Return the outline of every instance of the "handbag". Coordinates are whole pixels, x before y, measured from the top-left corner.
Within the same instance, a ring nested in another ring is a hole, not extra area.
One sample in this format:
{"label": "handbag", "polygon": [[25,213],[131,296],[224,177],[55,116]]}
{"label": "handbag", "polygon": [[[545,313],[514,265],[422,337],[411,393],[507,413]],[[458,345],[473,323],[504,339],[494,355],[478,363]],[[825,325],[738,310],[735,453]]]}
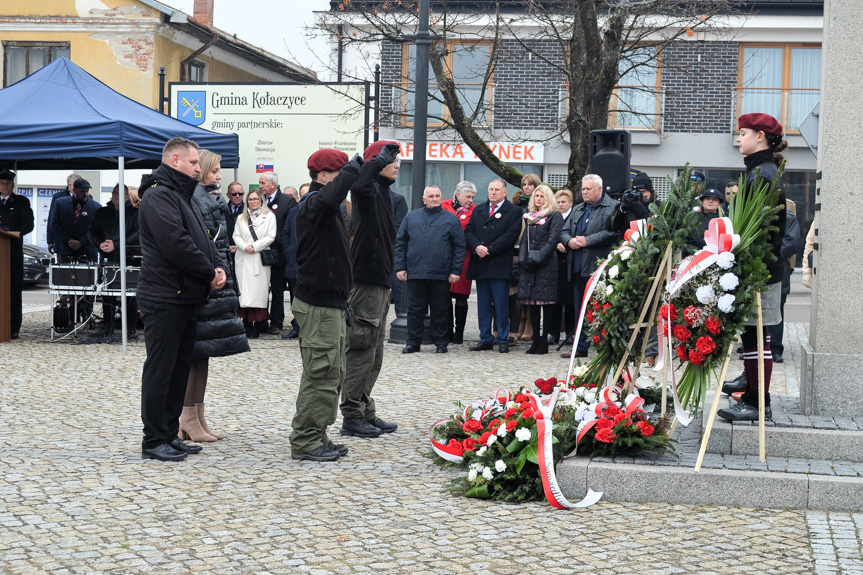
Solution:
{"label": "handbag", "polygon": [[[278,255],[276,251],[270,248],[266,248],[260,252],[261,260],[262,265],[269,266],[276,264],[278,261]],[[257,242],[258,238],[250,221],[249,220],[248,225],[250,233],[254,241]]]}

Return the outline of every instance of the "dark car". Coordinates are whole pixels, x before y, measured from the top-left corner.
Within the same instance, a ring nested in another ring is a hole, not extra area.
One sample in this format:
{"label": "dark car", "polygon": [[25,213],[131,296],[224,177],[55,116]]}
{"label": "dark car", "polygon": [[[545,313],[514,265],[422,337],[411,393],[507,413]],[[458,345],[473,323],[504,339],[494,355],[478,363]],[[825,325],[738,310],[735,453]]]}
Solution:
{"label": "dark car", "polygon": [[24,264],[24,285],[36,285],[40,282],[47,281],[49,276],[48,269],[52,256],[48,251],[36,245],[28,244],[23,244]]}

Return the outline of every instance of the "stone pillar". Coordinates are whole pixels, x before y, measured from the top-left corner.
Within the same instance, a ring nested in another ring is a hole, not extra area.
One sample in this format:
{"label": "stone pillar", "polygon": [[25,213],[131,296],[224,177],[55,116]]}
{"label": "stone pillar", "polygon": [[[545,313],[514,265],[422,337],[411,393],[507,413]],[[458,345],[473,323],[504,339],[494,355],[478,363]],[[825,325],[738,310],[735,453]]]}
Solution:
{"label": "stone pillar", "polygon": [[863,416],[863,278],[863,235],[861,231],[861,208],[863,208],[859,157],[863,146],[863,108],[860,104],[860,95],[863,91],[863,44],[860,40],[859,22],[863,22],[863,3],[859,0],[826,0],[824,7],[824,34],[819,125],[818,176],[816,195],[814,269],[809,344],[804,344],[800,401],[805,414]]}

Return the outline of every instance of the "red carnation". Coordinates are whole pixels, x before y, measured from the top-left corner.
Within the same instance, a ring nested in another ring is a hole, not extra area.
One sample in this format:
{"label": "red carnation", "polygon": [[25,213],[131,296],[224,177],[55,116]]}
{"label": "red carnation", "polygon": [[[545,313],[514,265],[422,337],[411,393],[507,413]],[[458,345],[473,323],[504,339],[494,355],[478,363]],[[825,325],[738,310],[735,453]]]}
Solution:
{"label": "red carnation", "polygon": [[474,451],[477,445],[477,441],[474,439],[469,437],[462,441],[463,449],[466,451]]}
{"label": "red carnation", "polygon": [[485,432],[485,433],[481,435],[479,439],[479,443],[484,446],[487,445],[488,439],[493,435],[495,435],[491,432]]}
{"label": "red carnation", "polygon": [[721,319],[715,316],[710,316],[705,322],[705,326],[709,333],[716,335],[720,333],[722,327],[722,323]]}
{"label": "red carnation", "polygon": [[689,350],[689,361],[695,365],[702,365],[705,359],[705,356],[697,351],[693,350]]}
{"label": "red carnation", "polygon": [[527,396],[523,394],[520,393],[515,395],[514,401],[519,404],[520,404],[527,401]]}
{"label": "red carnation", "polygon": [[632,424],[631,420],[625,412],[623,412],[616,415],[615,416],[613,421],[615,426],[622,422],[623,422],[626,427]]}
{"label": "red carnation", "polygon": [[602,307],[602,313],[605,314],[607,313],[608,309],[609,308],[613,306],[609,303],[605,303]]}
{"label": "red carnation", "polygon": [[605,329],[604,328],[601,332],[601,337],[603,338],[607,337],[607,333]]}
{"label": "red carnation", "polygon": [[603,413],[604,417],[613,417],[623,412],[620,408],[612,404],[608,404]]}
{"label": "red carnation", "polygon": [[496,427],[500,425],[501,424],[501,420],[496,418],[496,419],[491,420],[488,424],[488,428],[491,429],[492,427]]}
{"label": "red carnation", "polygon": [[522,419],[526,419],[533,418],[535,415],[534,409],[532,407],[528,407],[528,408],[523,410],[521,415]]}
{"label": "red carnation", "polygon": [[679,359],[683,361],[687,361],[688,359],[688,353],[685,347],[686,346],[681,345],[677,347],[677,354]]}
{"label": "red carnation", "polygon": [[614,427],[614,423],[612,419],[608,419],[602,418],[604,419],[599,419],[595,425],[596,430],[606,429],[610,429]]}
{"label": "red carnation", "polygon": [[463,426],[463,432],[470,434],[476,433],[482,430],[483,428],[482,424],[478,421],[473,419],[469,419]]}
{"label": "red carnation", "polygon": [[710,336],[704,336],[697,339],[696,343],[696,347],[698,351],[706,356],[714,351],[716,347],[716,345]]}
{"label": "red carnation", "polygon": [[673,336],[677,339],[682,342],[687,340],[691,337],[691,333],[689,329],[682,325],[678,325],[673,328]]}
{"label": "red carnation", "polygon": [[457,455],[462,455],[464,451],[463,443],[455,439],[451,439],[448,444],[448,447],[456,452]]}
{"label": "red carnation", "polygon": [[511,432],[518,424],[517,420],[511,420],[506,423],[506,428],[507,432]]}
{"label": "red carnation", "polygon": [[694,305],[689,305],[691,306],[686,307],[683,313],[683,317],[688,324],[692,325],[700,319],[702,315],[702,310]]}
{"label": "red carnation", "polygon": [[602,442],[609,443],[613,443],[617,436],[609,429],[602,429],[597,431],[595,435],[595,439]]}
{"label": "red carnation", "polygon": [[600,344],[601,340],[599,336],[595,335],[593,337],[592,335],[593,342],[596,344]]}
{"label": "red carnation", "polygon": [[654,432],[654,427],[646,421],[640,421],[636,424],[643,436],[647,437],[652,435]]}
{"label": "red carnation", "polygon": [[546,395],[550,394],[554,388],[554,380],[546,380],[538,379],[535,383],[541,394]]}
{"label": "red carnation", "polygon": [[598,301],[594,300],[593,302],[593,306],[596,311],[599,311],[600,309],[600,304]]}
{"label": "red carnation", "polygon": [[660,307],[659,314],[661,318],[672,321],[677,318],[677,314],[676,309],[673,304],[665,304]]}
{"label": "red carnation", "polygon": [[510,418],[514,416],[517,412],[516,408],[510,408],[506,410],[504,414],[505,418]]}
{"label": "red carnation", "polygon": [[593,310],[589,309],[588,309],[586,314],[586,318],[589,323],[592,323],[594,320],[594,314]]}
{"label": "red carnation", "polygon": [[524,401],[518,405],[518,409],[521,411],[523,411],[529,408],[530,406],[530,402],[526,401]]}

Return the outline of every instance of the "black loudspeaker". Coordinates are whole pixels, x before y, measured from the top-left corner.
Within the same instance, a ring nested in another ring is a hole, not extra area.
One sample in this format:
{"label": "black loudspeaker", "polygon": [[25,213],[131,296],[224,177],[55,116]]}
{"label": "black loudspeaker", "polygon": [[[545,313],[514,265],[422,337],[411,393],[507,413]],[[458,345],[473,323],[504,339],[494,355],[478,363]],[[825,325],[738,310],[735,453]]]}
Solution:
{"label": "black loudspeaker", "polygon": [[619,200],[623,192],[631,187],[631,172],[630,168],[631,148],[631,133],[626,130],[595,130],[590,132],[590,165],[589,172],[599,175],[603,179],[604,192],[614,199]]}

